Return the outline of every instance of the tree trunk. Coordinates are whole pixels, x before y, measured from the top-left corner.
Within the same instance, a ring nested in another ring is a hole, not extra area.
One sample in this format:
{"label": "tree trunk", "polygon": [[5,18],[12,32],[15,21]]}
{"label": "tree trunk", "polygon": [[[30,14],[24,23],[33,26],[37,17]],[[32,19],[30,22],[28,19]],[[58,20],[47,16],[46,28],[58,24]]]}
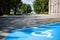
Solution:
{"label": "tree trunk", "polygon": [[0,6],[0,16],[4,16],[3,15],[1,8],[1,4]]}
{"label": "tree trunk", "polygon": [[17,9],[17,7],[15,7],[14,11],[14,15],[16,15]]}
{"label": "tree trunk", "polygon": [[0,11],[0,16],[3,16],[3,14],[1,10]]}
{"label": "tree trunk", "polygon": [[7,15],[10,15],[10,6],[8,4],[6,11]]}

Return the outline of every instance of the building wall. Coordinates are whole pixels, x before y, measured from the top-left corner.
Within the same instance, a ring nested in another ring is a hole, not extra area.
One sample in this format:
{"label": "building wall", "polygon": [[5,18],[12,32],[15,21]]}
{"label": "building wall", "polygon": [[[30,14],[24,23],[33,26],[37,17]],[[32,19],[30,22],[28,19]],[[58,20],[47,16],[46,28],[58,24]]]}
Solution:
{"label": "building wall", "polygon": [[50,15],[55,14],[60,14],[59,9],[60,11],[60,1],[59,3],[60,0],[49,0],[49,14],[52,14]]}

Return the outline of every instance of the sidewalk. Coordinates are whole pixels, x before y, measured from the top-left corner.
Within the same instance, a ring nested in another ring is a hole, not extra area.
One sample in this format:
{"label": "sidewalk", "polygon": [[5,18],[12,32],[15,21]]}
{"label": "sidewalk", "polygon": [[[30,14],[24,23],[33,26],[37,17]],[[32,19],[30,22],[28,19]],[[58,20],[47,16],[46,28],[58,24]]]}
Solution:
{"label": "sidewalk", "polygon": [[0,17],[0,40],[3,40],[8,34],[11,30],[21,29],[26,28],[35,27],[39,26],[46,25],[51,23],[60,22],[60,17],[55,17],[55,18],[51,16],[53,18],[48,17],[44,17],[38,16],[34,15],[36,16],[25,16],[13,17]]}

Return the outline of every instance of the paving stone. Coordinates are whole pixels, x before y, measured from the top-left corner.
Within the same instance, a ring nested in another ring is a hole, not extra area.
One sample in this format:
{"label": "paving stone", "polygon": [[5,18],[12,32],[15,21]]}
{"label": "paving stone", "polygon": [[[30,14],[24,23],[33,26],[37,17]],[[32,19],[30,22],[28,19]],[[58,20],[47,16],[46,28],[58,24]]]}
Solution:
{"label": "paving stone", "polygon": [[[38,16],[22,16],[18,17],[0,17],[0,31],[5,32],[7,33],[11,31],[11,30],[20,29],[27,28],[40,26],[50,24],[51,23],[60,22],[60,18],[41,18]],[[1,33],[2,32],[0,32],[0,33]],[[1,38],[1,40],[2,40],[2,39]]]}

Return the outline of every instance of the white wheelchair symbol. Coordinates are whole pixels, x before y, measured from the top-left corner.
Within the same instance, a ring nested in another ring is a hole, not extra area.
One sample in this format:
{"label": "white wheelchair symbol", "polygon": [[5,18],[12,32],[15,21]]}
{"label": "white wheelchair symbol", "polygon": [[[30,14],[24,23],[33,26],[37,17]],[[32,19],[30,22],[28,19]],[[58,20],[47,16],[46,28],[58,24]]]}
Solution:
{"label": "white wheelchair symbol", "polygon": [[[44,31],[40,31],[33,32],[31,34],[34,36],[40,36],[44,37],[53,38],[52,34],[52,30],[48,30]],[[37,33],[41,32],[39,33],[41,34],[36,34],[36,32],[39,32]]]}

